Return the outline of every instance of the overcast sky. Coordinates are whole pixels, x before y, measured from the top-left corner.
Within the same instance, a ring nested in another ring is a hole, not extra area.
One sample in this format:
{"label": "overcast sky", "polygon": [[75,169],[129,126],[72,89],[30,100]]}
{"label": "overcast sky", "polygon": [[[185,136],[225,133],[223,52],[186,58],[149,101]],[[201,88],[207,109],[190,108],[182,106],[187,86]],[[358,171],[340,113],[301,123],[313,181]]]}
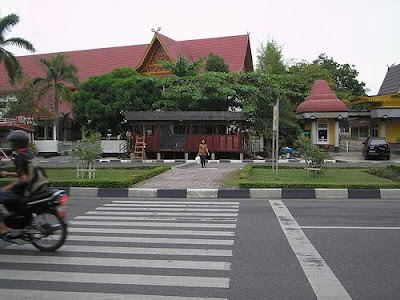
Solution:
{"label": "overcast sky", "polygon": [[[400,0],[211,0],[192,1],[188,0],[115,0],[111,1],[99,0],[2,0],[0,8],[0,17],[14,12],[20,16],[20,23],[14,27],[8,37],[23,37],[32,43],[39,54],[75,50],[143,44],[149,44],[153,36],[151,28],[162,27],[161,33],[177,41],[223,36],[240,35],[250,33],[253,61],[256,65],[256,56],[260,43],[272,38],[283,47],[283,54],[286,61],[301,60],[312,61],[323,52],[340,64],[349,63],[359,72],[359,80],[365,82],[371,96],[377,93],[387,71],[387,65],[400,64],[400,43],[398,18],[400,11]],[[29,52],[14,48],[7,48],[16,55],[25,55]]]}

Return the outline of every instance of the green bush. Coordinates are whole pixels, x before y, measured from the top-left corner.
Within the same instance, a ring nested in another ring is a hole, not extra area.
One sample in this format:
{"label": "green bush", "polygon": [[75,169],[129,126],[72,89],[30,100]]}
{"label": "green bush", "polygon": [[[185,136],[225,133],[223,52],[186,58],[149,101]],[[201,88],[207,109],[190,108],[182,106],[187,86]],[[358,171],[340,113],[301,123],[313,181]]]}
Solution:
{"label": "green bush", "polygon": [[[131,167],[128,166],[124,167],[119,167],[115,168],[111,167],[98,168],[95,170],[133,170],[138,171],[142,170],[145,171],[137,175],[130,175],[125,178],[113,179],[108,178],[104,179],[100,178],[93,178],[89,180],[88,178],[81,178],[55,179],[50,177],[50,182],[51,186],[56,187],[85,187],[108,188],[128,188],[135,184],[155,176],[164,172],[171,168],[168,166],[147,166]],[[8,178],[0,180],[0,186],[4,186],[14,181],[16,179]],[[75,168],[67,167],[54,167],[50,168],[46,168],[46,170],[75,170]],[[11,167],[6,167],[11,171],[15,171],[15,168]]]}
{"label": "green bush", "polygon": [[[284,171],[278,180],[275,179],[271,171],[271,167],[263,165],[247,165],[242,171],[239,177],[239,187],[242,188],[339,188],[362,189],[389,188],[400,188],[400,184],[393,181],[394,175],[387,178],[392,181],[386,181],[386,179],[378,180],[374,179],[373,174],[366,172],[365,167],[331,167],[325,168],[326,176],[307,179],[305,178],[304,167],[300,166],[283,166],[279,168]],[[400,172],[400,166],[389,166],[388,170],[395,170],[392,172]],[[356,177],[360,179],[354,182],[347,177],[354,178]],[[380,170],[385,168],[372,168],[369,170]],[[362,176],[363,172],[371,174],[367,176]],[[397,173],[397,178],[400,174]],[[287,170],[294,170],[292,172]]]}
{"label": "green bush", "polygon": [[390,165],[383,168],[382,167],[370,168],[365,171],[366,172],[373,175],[380,177],[389,179],[400,182],[400,165]]}

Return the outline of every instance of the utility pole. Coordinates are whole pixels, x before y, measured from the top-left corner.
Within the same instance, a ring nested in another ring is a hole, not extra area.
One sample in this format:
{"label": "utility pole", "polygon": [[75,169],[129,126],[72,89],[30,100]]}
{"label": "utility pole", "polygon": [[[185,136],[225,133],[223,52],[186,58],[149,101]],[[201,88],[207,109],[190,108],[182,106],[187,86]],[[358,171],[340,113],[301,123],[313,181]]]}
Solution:
{"label": "utility pole", "polygon": [[[275,155],[273,154],[273,157],[275,157],[275,162],[273,160],[273,169],[275,164],[275,176],[277,180],[278,178],[278,168],[279,148],[279,100],[278,98],[273,108],[273,143],[272,152],[274,153],[275,151]],[[274,145],[275,146],[275,150],[274,147]],[[274,144],[275,141],[275,145]]]}

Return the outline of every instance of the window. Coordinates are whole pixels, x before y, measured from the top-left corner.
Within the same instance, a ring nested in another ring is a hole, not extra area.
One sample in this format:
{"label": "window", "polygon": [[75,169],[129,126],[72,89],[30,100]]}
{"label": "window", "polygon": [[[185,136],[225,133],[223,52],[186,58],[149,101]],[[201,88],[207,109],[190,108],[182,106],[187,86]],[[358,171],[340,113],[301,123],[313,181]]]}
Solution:
{"label": "window", "polygon": [[53,124],[43,123],[42,124],[38,124],[35,128],[35,139],[38,140],[53,140]]}
{"label": "window", "polygon": [[228,134],[227,133],[227,128],[225,124],[219,124],[215,125],[215,134],[222,135]]}
{"label": "window", "polygon": [[203,125],[203,129],[202,133],[205,134],[213,134],[213,125],[211,124],[205,124]]}
{"label": "window", "polygon": [[328,123],[318,123],[318,130],[317,128],[318,134],[318,143],[327,143],[328,141]]}
{"label": "window", "polygon": [[146,135],[151,135],[155,134],[155,126],[153,125],[146,125],[145,127],[145,131]]}
{"label": "window", "polygon": [[191,124],[189,128],[189,133],[192,134],[200,134],[200,125],[198,124]]}

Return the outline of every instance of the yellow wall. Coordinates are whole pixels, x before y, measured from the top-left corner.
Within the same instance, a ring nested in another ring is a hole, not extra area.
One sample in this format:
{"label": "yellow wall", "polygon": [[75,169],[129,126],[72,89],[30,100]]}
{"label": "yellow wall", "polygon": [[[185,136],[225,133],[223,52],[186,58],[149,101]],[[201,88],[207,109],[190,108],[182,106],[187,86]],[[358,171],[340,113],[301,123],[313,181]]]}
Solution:
{"label": "yellow wall", "polygon": [[330,119],[328,120],[329,134],[329,143],[330,145],[334,145],[335,141],[335,120]]}
{"label": "yellow wall", "polygon": [[386,139],[387,139],[389,143],[396,143],[396,139],[397,135],[400,135],[400,119],[395,119],[397,120],[387,120],[386,123]]}

